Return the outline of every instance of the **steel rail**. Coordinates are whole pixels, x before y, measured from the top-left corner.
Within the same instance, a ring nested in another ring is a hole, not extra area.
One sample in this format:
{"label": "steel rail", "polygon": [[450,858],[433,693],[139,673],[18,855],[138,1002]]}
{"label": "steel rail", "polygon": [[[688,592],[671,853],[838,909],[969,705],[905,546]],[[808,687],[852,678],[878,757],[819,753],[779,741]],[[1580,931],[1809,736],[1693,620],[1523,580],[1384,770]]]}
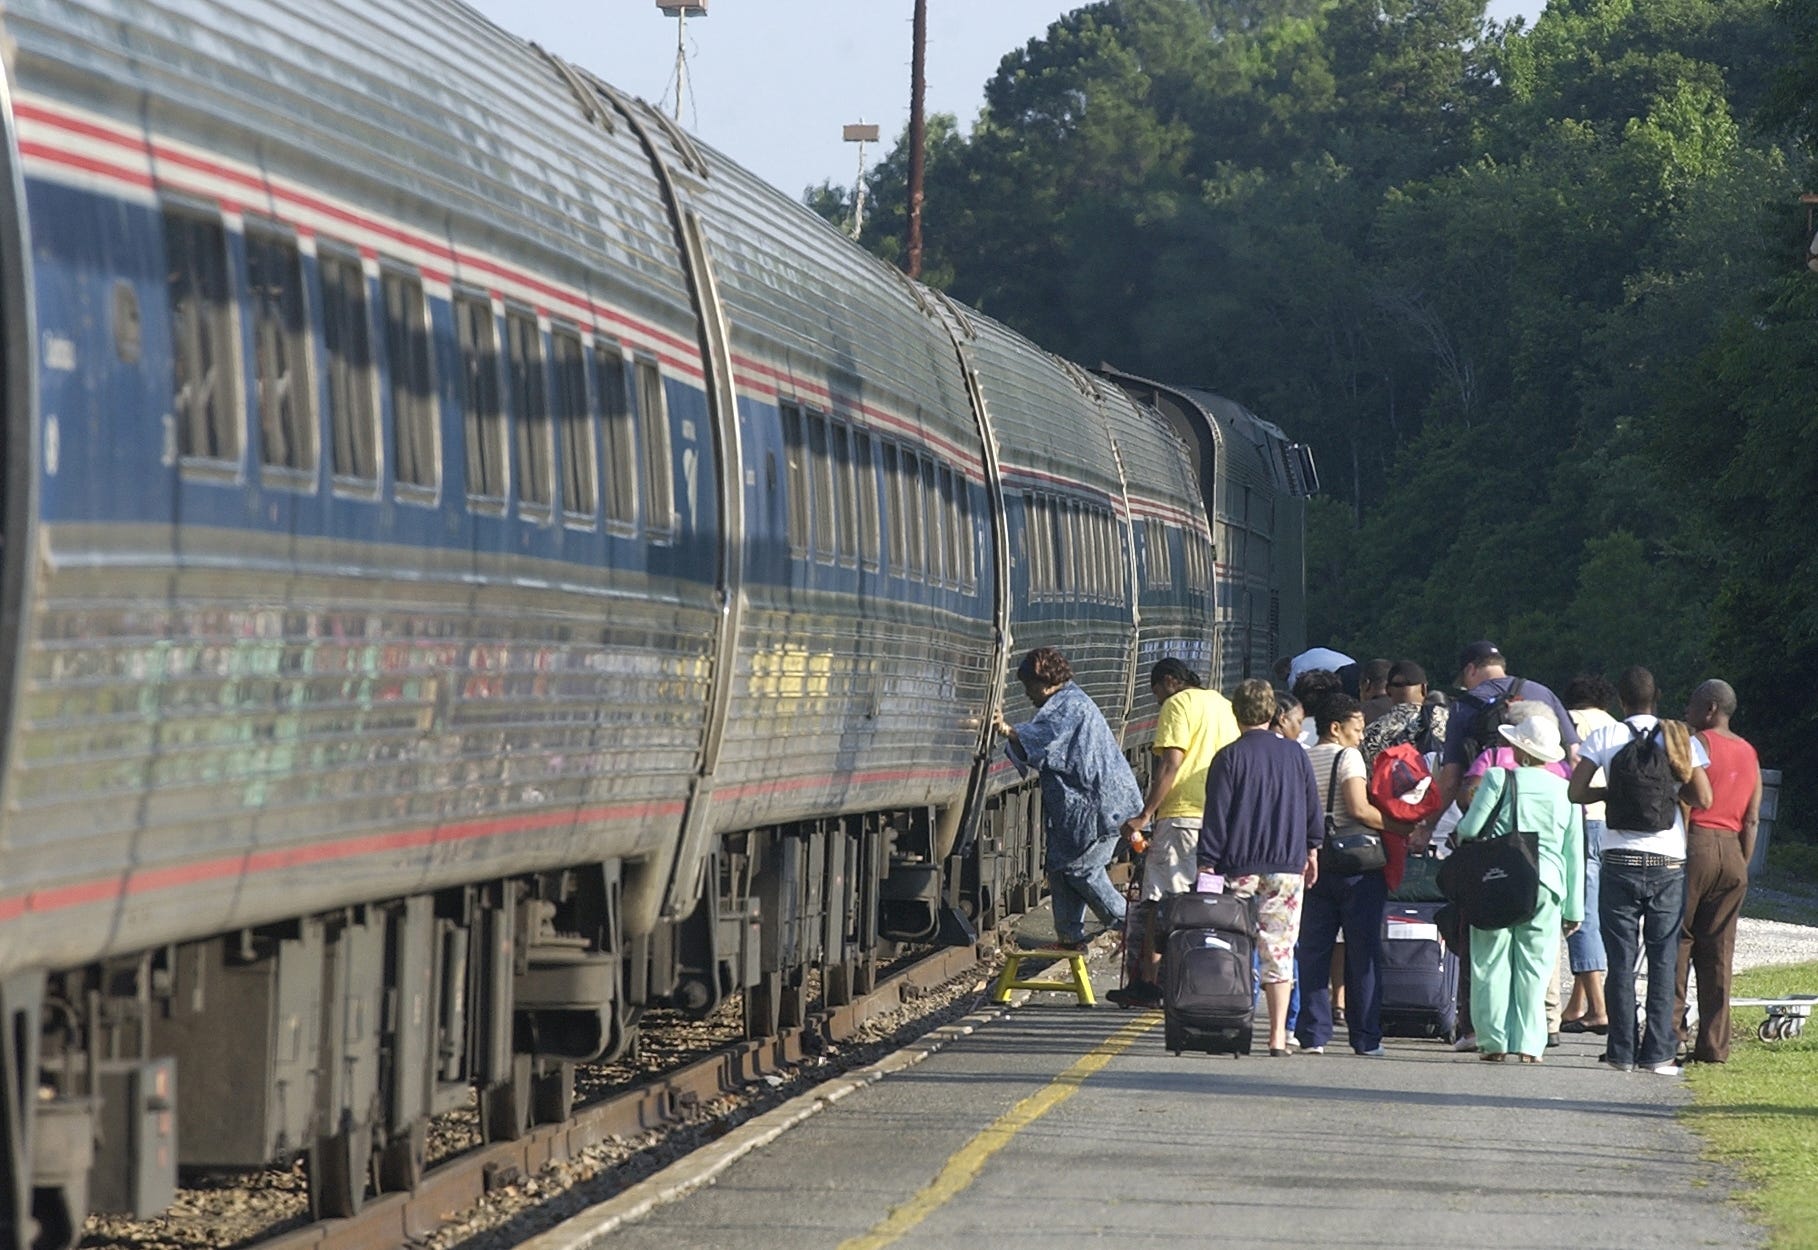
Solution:
{"label": "steel rail", "polygon": [[550,1163],[575,1158],[592,1146],[684,1120],[692,1110],[714,1098],[743,1091],[754,1082],[803,1060],[808,1037],[837,1042],[853,1036],[864,1024],[895,1011],[921,993],[944,984],[981,961],[978,945],[939,950],[882,981],[874,991],[847,1004],[815,1013],[801,1026],[784,1029],[775,1037],[737,1042],[634,1088],[580,1108],[564,1123],[534,1127],[518,1140],[489,1144],[463,1153],[427,1171],[415,1192],[382,1195],[368,1200],[357,1216],[317,1222],[253,1243],[259,1250],[384,1250],[430,1235],[452,1215],[476,1205],[489,1191],[533,1175]]}

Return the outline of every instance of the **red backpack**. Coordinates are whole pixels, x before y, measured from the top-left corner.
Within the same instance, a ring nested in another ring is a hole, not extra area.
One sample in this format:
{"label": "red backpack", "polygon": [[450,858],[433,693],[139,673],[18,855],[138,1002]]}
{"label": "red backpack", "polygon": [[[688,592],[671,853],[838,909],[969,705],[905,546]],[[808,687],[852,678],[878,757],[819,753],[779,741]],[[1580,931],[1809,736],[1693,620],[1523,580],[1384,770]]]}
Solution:
{"label": "red backpack", "polygon": [[1440,807],[1438,787],[1424,756],[1413,744],[1405,742],[1386,747],[1375,757],[1367,790],[1371,802],[1389,819],[1406,823],[1417,823],[1437,813]]}

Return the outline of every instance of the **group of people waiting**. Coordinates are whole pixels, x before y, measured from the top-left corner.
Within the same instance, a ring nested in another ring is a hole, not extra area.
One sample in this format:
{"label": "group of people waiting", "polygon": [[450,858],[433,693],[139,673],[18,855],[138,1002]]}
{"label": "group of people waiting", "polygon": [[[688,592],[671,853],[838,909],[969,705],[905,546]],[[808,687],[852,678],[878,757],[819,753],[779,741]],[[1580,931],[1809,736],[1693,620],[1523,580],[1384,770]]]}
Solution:
{"label": "group of people waiting", "polygon": [[[1350,1049],[1362,1056],[1383,1056],[1380,989],[1384,915],[1395,867],[1426,857],[1441,858],[1468,841],[1514,833],[1529,835],[1539,882],[1534,914],[1503,928],[1463,928],[1449,939],[1470,975],[1460,978],[1457,1050],[1538,1064],[1563,1031],[1606,1034],[1605,1064],[1677,1076],[1682,1059],[1721,1063],[1728,1057],[1731,961],[1763,793],[1755,750],[1730,728],[1737,697],[1724,681],[1706,680],[1693,691],[1682,722],[1661,719],[1653,674],[1631,667],[1616,682],[1581,675],[1559,697],[1541,683],[1512,675],[1497,645],[1478,641],[1460,654],[1454,698],[1429,689],[1425,672],[1414,661],[1362,663],[1323,647],[1283,661],[1276,670],[1291,690],[1248,679],[1225,698],[1177,658],[1155,664],[1150,682],[1159,710],[1149,784],[1141,789],[1106,721],[1054,647],[1025,656],[1017,672],[1036,714],[1024,723],[997,723],[1019,768],[1039,770],[1055,928],[1063,945],[1083,945],[1088,908],[1108,927],[1124,925],[1126,904],[1106,872],[1123,841],[1143,853],[1142,897],[1148,904],[1206,883],[1256,900],[1258,975],[1268,1013],[1270,1054],[1325,1051],[1342,1019]],[[1406,742],[1431,769],[1422,820],[1397,821],[1372,797],[1368,778],[1377,755]],[[1358,832],[1396,846],[1385,868],[1334,872],[1330,845]],[[1159,953],[1150,934],[1130,984],[1111,996],[1128,1007],[1159,1004]],[[1687,1037],[1688,974],[1697,973],[1697,1031]],[[1646,1003],[1637,1013],[1637,972],[1646,968]],[[1570,958],[1571,993],[1560,974],[1562,944]],[[1334,948],[1343,940],[1342,978],[1333,974]],[[1342,980],[1343,1017],[1334,1005],[1333,980]]]}

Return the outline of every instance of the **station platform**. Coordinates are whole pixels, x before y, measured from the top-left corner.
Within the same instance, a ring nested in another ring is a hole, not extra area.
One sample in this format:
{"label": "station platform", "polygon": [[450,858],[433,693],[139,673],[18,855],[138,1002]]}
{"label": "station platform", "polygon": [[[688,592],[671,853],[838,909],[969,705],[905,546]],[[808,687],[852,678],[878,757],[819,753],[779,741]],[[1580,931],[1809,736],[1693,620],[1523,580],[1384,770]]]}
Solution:
{"label": "station platform", "polygon": [[1437,1042],[1389,1039],[1386,1059],[1359,1058],[1341,1045],[1323,1055],[1215,1057],[1166,1053],[1159,1012],[1126,1012],[1101,1002],[1116,976],[1098,967],[1101,1005],[1084,1009],[1063,996],[1038,994],[1019,1006],[981,1008],[976,1027],[915,1065],[857,1091],[735,1162],[713,1181],[596,1243],[628,1250],[765,1250],[782,1244],[803,1250],[982,1250],[1104,1244],[1216,1247],[1470,1247],[1477,1249],[1760,1247],[1765,1238],[1730,1199],[1735,1177],[1700,1156],[1698,1141],[1674,1119],[1687,1093],[1678,1079],[1614,1072],[1596,1063],[1601,1038],[1571,1036],[1539,1066],[1483,1063]]}

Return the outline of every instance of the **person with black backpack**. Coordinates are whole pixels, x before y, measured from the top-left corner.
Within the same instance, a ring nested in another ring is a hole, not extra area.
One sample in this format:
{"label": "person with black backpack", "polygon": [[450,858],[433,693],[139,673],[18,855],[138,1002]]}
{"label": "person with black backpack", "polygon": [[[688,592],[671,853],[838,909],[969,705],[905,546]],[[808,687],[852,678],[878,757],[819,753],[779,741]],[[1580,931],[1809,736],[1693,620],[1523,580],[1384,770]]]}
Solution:
{"label": "person with black backpack", "polygon": [[[1678,1076],[1675,989],[1679,935],[1685,895],[1686,831],[1678,805],[1683,798],[1697,808],[1709,807],[1713,793],[1706,772],[1708,753],[1683,722],[1662,721],[1655,713],[1658,692],[1652,672],[1636,665],[1623,673],[1616,688],[1625,720],[1593,731],[1584,743],[1570,783],[1570,798],[1578,804],[1605,802],[1605,825],[1600,846],[1599,921],[1609,966],[1604,990],[1609,1024],[1604,1062],[1623,1072],[1640,1067],[1660,1075]],[[1645,953],[1648,980],[1644,1030],[1638,1038],[1635,969]],[[1605,787],[1592,784],[1600,767],[1608,778]]]}

